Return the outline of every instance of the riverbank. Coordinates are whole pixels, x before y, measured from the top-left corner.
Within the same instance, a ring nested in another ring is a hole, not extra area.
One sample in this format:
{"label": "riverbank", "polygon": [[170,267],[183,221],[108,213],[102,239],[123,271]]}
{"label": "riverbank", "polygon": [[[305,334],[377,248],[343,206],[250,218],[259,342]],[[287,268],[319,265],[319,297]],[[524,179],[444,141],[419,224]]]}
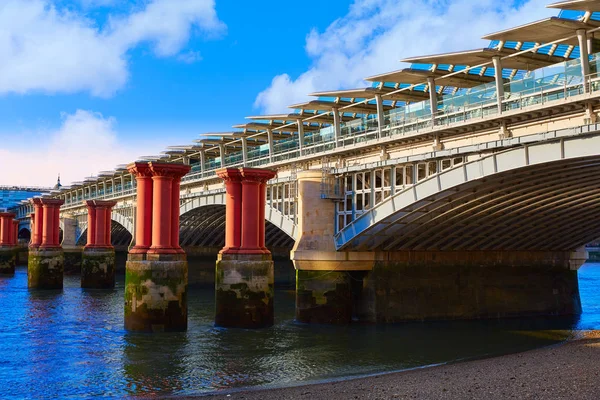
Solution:
{"label": "riverbank", "polygon": [[547,399],[600,399],[600,331],[588,331],[582,333],[576,338],[559,345],[505,356],[456,363],[420,369],[329,383],[284,388],[225,393],[207,396],[212,399],[274,400],[287,399],[308,399],[312,400],[327,399],[484,399],[488,400],[516,398]]}

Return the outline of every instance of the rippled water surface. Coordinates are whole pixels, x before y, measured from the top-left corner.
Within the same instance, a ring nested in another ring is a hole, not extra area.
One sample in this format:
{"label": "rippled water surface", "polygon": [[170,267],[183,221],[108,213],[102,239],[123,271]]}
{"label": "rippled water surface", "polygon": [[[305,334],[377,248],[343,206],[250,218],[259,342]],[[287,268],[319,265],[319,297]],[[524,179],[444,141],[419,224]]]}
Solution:
{"label": "rippled water surface", "polygon": [[589,329],[600,328],[600,264],[587,264],[579,272],[584,313],[578,320],[546,319],[513,320],[501,322],[467,322],[335,327],[294,324],[294,294],[287,291],[276,291],[276,325],[270,329],[255,331],[221,329],[213,327],[214,292],[209,288],[189,288],[189,331],[181,334],[131,334],[123,330],[123,276],[119,277],[115,291],[85,291],[80,289],[78,277],[65,277],[65,290],[53,292],[28,291],[25,267],[19,267],[14,277],[0,279],[0,371],[1,397],[40,398],[143,395],[155,393],[175,395],[199,394],[216,390],[258,385],[282,385],[402,369],[465,358],[512,352],[554,343],[565,337],[565,333],[556,330],[576,328]]}

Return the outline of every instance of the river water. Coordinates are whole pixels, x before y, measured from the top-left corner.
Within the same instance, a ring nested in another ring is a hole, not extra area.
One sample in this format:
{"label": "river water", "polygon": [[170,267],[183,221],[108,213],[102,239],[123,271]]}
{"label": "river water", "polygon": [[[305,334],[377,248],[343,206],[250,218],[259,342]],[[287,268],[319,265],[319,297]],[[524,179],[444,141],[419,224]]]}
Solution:
{"label": "river water", "polygon": [[403,369],[467,358],[509,353],[556,343],[569,335],[571,329],[600,329],[600,264],[587,264],[578,271],[584,313],[577,319],[531,318],[522,320],[437,323],[418,323],[378,326],[355,325],[343,327],[301,325],[294,322],[294,293],[278,289],[276,296],[276,323],[273,328],[255,331],[213,328],[214,291],[205,287],[189,287],[189,328],[186,333],[132,334],[123,330],[123,276],[118,277],[115,291],[85,291],[79,288],[79,277],[66,277],[64,290],[50,292],[28,291],[25,267],[18,267],[14,277],[0,279],[0,398],[52,398],[101,396],[114,397],[137,395],[189,395],[250,386],[281,386]]}

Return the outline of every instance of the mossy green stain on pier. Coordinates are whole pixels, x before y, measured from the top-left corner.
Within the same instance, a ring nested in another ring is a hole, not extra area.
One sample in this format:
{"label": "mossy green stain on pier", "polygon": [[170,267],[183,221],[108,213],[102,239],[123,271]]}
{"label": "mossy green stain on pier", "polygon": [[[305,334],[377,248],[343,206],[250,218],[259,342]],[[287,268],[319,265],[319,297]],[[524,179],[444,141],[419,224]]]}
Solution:
{"label": "mossy green stain on pier", "polygon": [[60,289],[63,287],[64,255],[61,248],[56,250],[30,250],[28,260],[28,287],[39,289]]}
{"label": "mossy green stain on pier", "polygon": [[15,267],[19,249],[15,248],[0,248],[0,274],[5,275],[11,275],[15,273]]}
{"label": "mossy green stain on pier", "polygon": [[187,261],[127,261],[125,288],[125,329],[136,331],[182,331],[187,329]]}

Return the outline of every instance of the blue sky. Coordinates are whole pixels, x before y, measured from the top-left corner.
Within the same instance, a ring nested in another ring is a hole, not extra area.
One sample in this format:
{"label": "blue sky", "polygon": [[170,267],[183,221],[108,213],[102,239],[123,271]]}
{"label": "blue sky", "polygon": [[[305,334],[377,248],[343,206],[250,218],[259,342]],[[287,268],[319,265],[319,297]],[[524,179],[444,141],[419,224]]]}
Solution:
{"label": "blue sky", "polygon": [[[248,1],[228,0],[2,0],[0,6],[0,80],[0,184],[51,185],[59,171],[67,183],[132,160],[141,155],[157,154],[167,145],[188,144],[203,132],[225,131],[248,115],[284,111],[286,106],[305,98],[308,92],[365,85],[361,78],[403,67],[398,61],[401,57],[486,46],[479,36],[556,13],[543,9],[547,1],[534,0],[510,2],[457,0],[333,0],[294,2],[267,0]],[[465,31],[463,18],[470,22],[470,28]],[[21,168],[10,168],[17,162]]]}

